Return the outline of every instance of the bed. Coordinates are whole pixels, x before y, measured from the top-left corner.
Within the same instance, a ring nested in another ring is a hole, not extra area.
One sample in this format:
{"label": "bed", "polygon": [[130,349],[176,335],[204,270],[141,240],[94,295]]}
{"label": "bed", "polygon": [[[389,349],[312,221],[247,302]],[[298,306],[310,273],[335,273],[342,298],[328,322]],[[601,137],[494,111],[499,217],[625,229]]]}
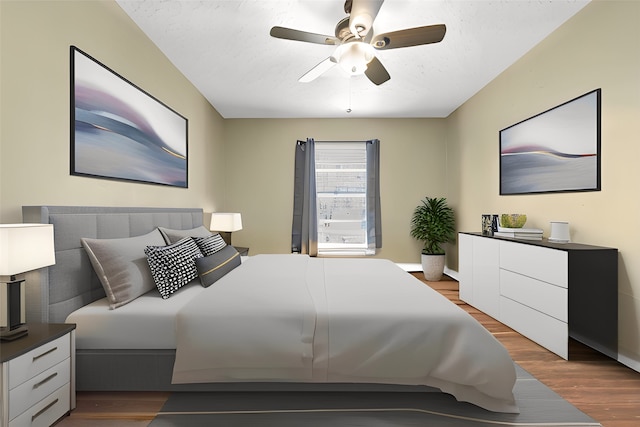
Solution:
{"label": "bed", "polygon": [[204,288],[196,279],[165,298],[153,289],[112,310],[106,294],[82,240],[133,239],[154,235],[157,229],[192,230],[202,227],[202,209],[44,206],[25,206],[22,221],[54,224],[56,265],[28,275],[28,321],[76,323],[76,384],[78,390],[373,390],[429,391],[435,388],[492,411],[518,412],[512,391],[515,380],[515,367],[504,347],[468,314],[388,260],[364,258],[314,258],[303,255],[258,255],[247,258],[212,285]]}

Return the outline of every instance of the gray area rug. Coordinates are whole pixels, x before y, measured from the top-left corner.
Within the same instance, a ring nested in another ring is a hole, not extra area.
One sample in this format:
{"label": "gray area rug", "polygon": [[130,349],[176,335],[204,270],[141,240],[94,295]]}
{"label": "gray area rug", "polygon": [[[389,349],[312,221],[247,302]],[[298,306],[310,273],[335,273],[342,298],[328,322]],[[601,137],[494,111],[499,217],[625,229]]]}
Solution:
{"label": "gray area rug", "polygon": [[438,392],[328,392],[318,391],[296,392],[174,392],[148,427],[242,426],[285,427],[326,427],[359,426],[368,427],[469,426],[602,426],[600,424],[576,408],[517,365],[518,377],[514,391],[521,412],[517,414],[494,413],[470,404],[456,401],[451,395]]}

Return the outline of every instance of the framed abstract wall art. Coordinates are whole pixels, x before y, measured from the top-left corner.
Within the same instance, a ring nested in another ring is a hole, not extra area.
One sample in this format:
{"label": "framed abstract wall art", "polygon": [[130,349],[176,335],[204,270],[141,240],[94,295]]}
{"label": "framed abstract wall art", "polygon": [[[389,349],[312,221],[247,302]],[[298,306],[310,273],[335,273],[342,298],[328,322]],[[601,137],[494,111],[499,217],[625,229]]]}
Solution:
{"label": "framed abstract wall art", "polygon": [[500,151],[500,195],[560,192],[601,191],[601,164],[601,89],[596,89],[537,115],[499,131]]}
{"label": "framed abstract wall art", "polygon": [[71,65],[71,152],[70,171],[72,175],[87,176],[188,188],[188,122],[186,118],[79,49],[72,45],[70,49]]}

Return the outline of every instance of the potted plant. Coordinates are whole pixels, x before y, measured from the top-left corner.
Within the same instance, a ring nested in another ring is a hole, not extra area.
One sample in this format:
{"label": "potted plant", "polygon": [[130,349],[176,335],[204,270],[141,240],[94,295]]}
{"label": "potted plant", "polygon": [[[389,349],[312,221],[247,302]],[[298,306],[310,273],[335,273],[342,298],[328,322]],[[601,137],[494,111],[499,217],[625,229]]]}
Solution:
{"label": "potted plant", "polygon": [[441,245],[448,242],[454,242],[455,234],[455,225],[453,209],[448,206],[445,198],[433,198],[427,197],[415,208],[411,222],[411,236],[424,242],[421,258],[424,276],[426,280],[435,281],[439,281],[444,271],[445,257],[445,251]]}

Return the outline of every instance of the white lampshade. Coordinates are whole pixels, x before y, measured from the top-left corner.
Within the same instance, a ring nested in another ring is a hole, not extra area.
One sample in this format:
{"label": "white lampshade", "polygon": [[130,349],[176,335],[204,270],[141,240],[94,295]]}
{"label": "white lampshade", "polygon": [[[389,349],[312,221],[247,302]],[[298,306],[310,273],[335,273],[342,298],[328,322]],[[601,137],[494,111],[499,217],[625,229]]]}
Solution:
{"label": "white lampshade", "polygon": [[234,232],[242,229],[242,221],[240,213],[212,213],[211,217],[211,221],[209,229],[213,231]]}
{"label": "white lampshade", "polygon": [[30,271],[55,264],[53,224],[0,224],[0,276],[8,276],[15,275]]}

